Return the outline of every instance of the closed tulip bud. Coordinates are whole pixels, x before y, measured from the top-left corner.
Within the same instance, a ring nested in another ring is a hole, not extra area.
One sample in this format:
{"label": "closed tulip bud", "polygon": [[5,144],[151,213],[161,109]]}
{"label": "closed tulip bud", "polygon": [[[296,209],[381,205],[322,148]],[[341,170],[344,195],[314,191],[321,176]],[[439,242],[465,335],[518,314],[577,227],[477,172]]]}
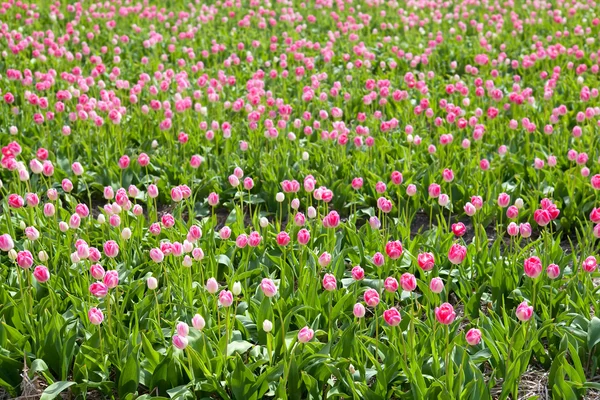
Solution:
{"label": "closed tulip bud", "polygon": [[175,334],[172,338],[173,345],[178,349],[183,350],[188,346],[188,339],[185,337]]}
{"label": "closed tulip bud", "polygon": [[329,291],[333,291],[335,290],[337,286],[337,282],[335,277],[331,274],[326,274],[323,279],[322,283],[325,290]]}
{"label": "closed tulip bud", "polygon": [[509,236],[513,236],[513,237],[519,234],[519,229],[518,225],[514,222],[511,222],[507,227],[507,232]]}
{"label": "closed tulip bud", "polygon": [[263,331],[267,333],[271,332],[273,328],[273,326],[272,322],[268,320],[264,320],[263,323],[262,328],[263,326]]}
{"label": "closed tulip bud", "polygon": [[185,255],[183,260],[182,263],[183,266],[188,268],[192,266],[192,258],[187,255]]}
{"label": "closed tulip bud", "polygon": [[158,280],[154,277],[149,277],[146,282],[149,290],[153,290],[157,289],[158,285]]}
{"label": "closed tulip bud", "polygon": [[100,224],[104,224],[106,222],[106,218],[105,218],[104,214],[99,214],[97,218],[98,223]]}
{"label": "closed tulip bud", "polygon": [[236,282],[233,284],[232,291],[232,292],[234,296],[238,296],[240,295],[242,291],[242,287],[240,282]]}
{"label": "closed tulip bud", "polygon": [[454,320],[456,316],[455,312],[452,305],[448,303],[444,303],[439,307],[435,307],[435,316],[437,321],[442,324],[447,325],[451,324]]}
{"label": "closed tulip bud", "polygon": [[187,337],[189,333],[189,325],[184,322],[179,322],[176,327],[176,330],[177,334],[183,337]]}
{"label": "closed tulip bud", "polygon": [[366,312],[366,310],[363,304],[359,303],[356,303],[353,308],[353,313],[356,318],[362,318],[365,316]]}
{"label": "closed tulip bud", "polygon": [[380,300],[380,297],[378,292],[374,289],[367,289],[364,294],[364,300],[366,304],[370,307],[375,307],[379,304]]}
{"label": "closed tulip bud", "polygon": [[517,198],[515,201],[515,205],[518,209],[522,209],[524,205],[524,202],[522,198]]}
{"label": "closed tulip bud", "polygon": [[265,217],[261,217],[259,221],[260,226],[264,229],[265,228],[269,225],[269,222],[267,218]]}
{"label": "closed tulip bud", "polygon": [[547,268],[546,269],[546,273],[549,279],[556,279],[560,274],[560,268],[558,265],[554,264],[549,264]]}
{"label": "closed tulip bud", "polygon": [[521,223],[519,226],[520,233],[522,237],[527,238],[529,238],[530,237],[532,233],[532,229],[530,224],[528,223]]}
{"label": "closed tulip bud", "polygon": [[230,291],[226,290],[222,290],[219,294],[219,304],[220,304],[224,307],[228,307],[232,305],[233,301],[233,295]]}
{"label": "closed tulip bud", "polygon": [[306,343],[310,341],[314,336],[314,331],[307,326],[306,326],[300,330],[298,334],[298,341],[301,343]]}
{"label": "closed tulip bud", "polygon": [[206,287],[207,291],[211,294],[215,294],[218,290],[219,285],[218,284],[215,278],[210,278],[207,280]]}
{"label": "closed tulip bud", "polygon": [[91,324],[95,325],[99,325],[103,322],[104,318],[104,316],[101,310],[97,308],[93,307],[95,308],[91,308],[88,312],[88,318]]}
{"label": "closed tulip bud", "polygon": [[279,191],[276,195],[276,201],[280,203],[284,201],[285,197],[284,193],[280,192]]}
{"label": "closed tulip bud", "polygon": [[302,160],[304,161],[308,161],[309,157],[309,153],[305,151],[305,152],[302,153]]}
{"label": "closed tulip bud", "polygon": [[476,211],[477,211],[475,206],[470,202],[467,202],[464,207],[465,214],[469,215],[467,216],[471,216],[475,215]]}
{"label": "closed tulip bud", "polygon": [[4,234],[0,236],[0,250],[7,252],[13,249],[14,247],[14,243],[11,236],[8,234]]}
{"label": "closed tulip bud", "polygon": [[528,305],[527,301],[522,301],[524,302],[520,303],[516,310],[516,314],[517,318],[521,321],[527,321],[532,317],[533,313],[533,307]]}
{"label": "closed tulip bud", "polygon": [[437,293],[438,294],[442,292],[444,288],[444,284],[441,278],[437,277],[433,278],[430,283],[430,289],[433,293]]}
{"label": "closed tulip bud", "polygon": [[204,319],[201,315],[197,314],[192,318],[192,324],[195,329],[200,330],[204,329],[204,328],[206,324]]}
{"label": "closed tulip bud", "polygon": [[37,282],[42,283],[43,283],[47,282],[50,278],[50,274],[47,267],[46,267],[42,265],[37,265],[34,270],[33,275]]}
{"label": "closed tulip bud", "polygon": [[469,345],[474,346],[478,345],[480,343],[482,334],[480,330],[476,328],[472,328],[466,333],[465,338],[466,340]]}
{"label": "closed tulip bud", "polygon": [[316,218],[317,214],[317,212],[315,208],[311,206],[311,207],[308,208],[307,213],[308,217],[311,219],[312,219]]}
{"label": "closed tulip bud", "polygon": [[43,262],[46,262],[49,258],[47,252],[43,250],[41,250],[38,254],[38,259]]}
{"label": "closed tulip bud", "polygon": [[15,249],[10,249],[8,252],[8,256],[10,260],[15,261],[17,258],[18,254]]}
{"label": "closed tulip bud", "polygon": [[582,266],[585,272],[591,273],[595,271],[597,267],[597,261],[595,257],[593,256],[589,256],[583,261]]}
{"label": "closed tulip bud", "polygon": [[130,228],[124,228],[121,233],[121,237],[125,240],[129,240],[131,238],[132,234],[132,232]]}
{"label": "closed tulip bud", "polygon": [[384,262],[385,262],[384,257],[380,252],[376,252],[373,256],[373,263],[376,267],[380,267],[383,266]]}
{"label": "closed tulip bud", "polygon": [[541,261],[539,258],[534,256],[529,258],[524,261],[524,271],[527,276],[533,279],[537,278],[541,273],[543,269]]}
{"label": "closed tulip bud", "polygon": [[387,324],[391,326],[396,326],[400,324],[401,320],[401,316],[399,312],[396,308],[393,307],[389,309],[384,311],[383,316],[384,319]]}

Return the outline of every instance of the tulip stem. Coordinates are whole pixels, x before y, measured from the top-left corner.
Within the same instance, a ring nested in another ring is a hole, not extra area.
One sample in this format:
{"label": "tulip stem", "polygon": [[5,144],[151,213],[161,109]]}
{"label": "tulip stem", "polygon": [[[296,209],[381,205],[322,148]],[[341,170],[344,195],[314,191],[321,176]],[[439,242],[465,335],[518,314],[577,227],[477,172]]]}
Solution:
{"label": "tulip stem", "polygon": [[449,366],[450,360],[449,335],[449,325],[446,325],[446,337],[445,358],[445,365],[446,377],[447,389],[449,393],[451,389],[450,386],[450,370]]}
{"label": "tulip stem", "polygon": [[332,342],[333,336],[332,323],[333,325],[333,316],[332,312],[333,308],[332,306],[333,296],[333,291],[330,292],[329,307],[329,318],[328,316],[329,322],[329,329],[328,336],[329,342]]}
{"label": "tulip stem", "polygon": [[378,346],[379,341],[378,338],[378,333],[379,329],[378,324],[378,319],[376,305],[374,309],[375,317],[376,331],[376,335],[375,348],[376,350],[375,357],[377,361],[379,359]]}

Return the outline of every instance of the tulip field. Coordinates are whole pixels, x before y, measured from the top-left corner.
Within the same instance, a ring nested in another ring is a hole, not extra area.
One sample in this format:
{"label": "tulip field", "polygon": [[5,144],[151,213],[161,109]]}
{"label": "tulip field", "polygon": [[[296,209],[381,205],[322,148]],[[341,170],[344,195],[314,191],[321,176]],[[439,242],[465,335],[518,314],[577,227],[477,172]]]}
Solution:
{"label": "tulip field", "polygon": [[0,12],[0,399],[370,399],[600,399],[600,168],[600,4],[595,0],[108,0],[4,0]]}

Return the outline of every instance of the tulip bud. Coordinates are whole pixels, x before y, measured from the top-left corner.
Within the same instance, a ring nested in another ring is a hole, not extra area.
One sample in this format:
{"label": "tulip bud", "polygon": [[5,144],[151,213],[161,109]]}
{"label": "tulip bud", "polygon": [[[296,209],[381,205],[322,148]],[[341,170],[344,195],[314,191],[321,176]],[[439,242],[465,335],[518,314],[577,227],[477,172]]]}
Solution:
{"label": "tulip bud", "polygon": [[263,330],[267,333],[271,332],[273,328],[273,326],[272,322],[268,320],[264,320],[263,323]]}
{"label": "tulip bud", "polygon": [[240,295],[242,290],[241,283],[239,282],[235,282],[233,285],[232,289],[232,293],[236,296]]}
{"label": "tulip bud", "polygon": [[153,290],[154,290],[158,287],[158,283],[157,279],[153,277],[149,277],[147,280],[147,285],[148,289]]}

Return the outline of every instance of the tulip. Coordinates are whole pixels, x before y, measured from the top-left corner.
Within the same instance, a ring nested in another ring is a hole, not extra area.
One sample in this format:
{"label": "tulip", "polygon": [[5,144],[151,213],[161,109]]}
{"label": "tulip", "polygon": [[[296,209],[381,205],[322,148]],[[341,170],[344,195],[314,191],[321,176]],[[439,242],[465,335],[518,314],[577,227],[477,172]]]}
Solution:
{"label": "tulip", "polygon": [[173,346],[174,345],[177,349],[184,350],[188,345],[188,339],[185,337],[177,334],[172,337]]}
{"label": "tulip", "polygon": [[435,259],[433,253],[429,252],[425,252],[427,253],[420,253],[417,258],[418,266],[424,271],[429,271],[434,268],[435,263]]}
{"label": "tulip", "polygon": [[401,316],[399,312],[396,308],[392,307],[393,308],[388,309],[383,312],[383,317],[386,323],[391,326],[396,326],[400,324],[401,320]]}
{"label": "tulip", "polygon": [[364,300],[366,304],[370,307],[375,307],[379,304],[380,300],[379,293],[374,289],[369,289],[365,290],[364,296]]}
{"label": "tulip", "polygon": [[301,343],[306,343],[310,341],[314,336],[314,331],[307,326],[304,326],[298,333],[298,341]]}
{"label": "tulip", "polygon": [[362,318],[365,316],[366,312],[366,310],[364,306],[360,303],[356,303],[353,308],[353,313],[356,318]]}
{"label": "tulip", "polygon": [[40,283],[44,283],[48,281],[50,278],[50,274],[47,267],[46,267],[42,265],[39,265],[35,267],[33,274],[34,278]]}
{"label": "tulip", "polygon": [[99,325],[103,322],[104,318],[104,316],[101,310],[95,307],[92,307],[88,312],[88,318],[91,324],[95,325]]}
{"label": "tulip", "polygon": [[457,243],[456,243],[451,246],[451,247],[448,254],[448,257],[451,263],[457,265],[461,264],[464,260],[466,256],[467,251],[466,247],[463,246]]}
{"label": "tulip", "polygon": [[207,291],[211,294],[215,294],[218,290],[219,285],[218,284],[216,280],[216,279],[211,277],[207,280],[206,287]]}
{"label": "tulip", "polygon": [[267,333],[271,332],[273,328],[273,325],[271,321],[265,319],[263,322],[263,326],[262,324],[263,330],[266,334]]}
{"label": "tulip", "polygon": [[226,307],[230,307],[233,303],[233,295],[231,291],[227,290],[222,290],[219,294],[219,302],[222,306]]}
{"label": "tulip", "polygon": [[456,314],[452,305],[448,303],[444,303],[439,307],[435,307],[435,316],[438,322],[442,324],[447,325],[451,324],[455,320]]}
{"label": "tulip", "polygon": [[149,277],[146,282],[149,290],[153,290],[157,289],[158,285],[158,280],[154,277]]}
{"label": "tulip", "polygon": [[528,305],[526,301],[522,301],[524,302],[520,303],[516,310],[516,314],[517,318],[521,321],[527,321],[532,317],[533,313],[533,307]]}
{"label": "tulip", "polygon": [[533,256],[529,258],[524,261],[524,271],[527,276],[533,279],[537,278],[541,273],[543,269],[543,267],[541,261],[538,257]]}
{"label": "tulip", "polygon": [[593,256],[589,256],[583,261],[582,266],[584,270],[585,271],[589,273],[593,272],[596,270],[597,266],[597,261],[595,257]]}
{"label": "tulip", "polygon": [[390,241],[386,244],[385,249],[386,254],[387,254],[390,259],[395,260],[401,257],[403,250],[401,242],[397,240],[398,241]]}
{"label": "tulip", "polygon": [[438,294],[442,292],[444,288],[444,284],[442,279],[438,277],[433,277],[430,283],[430,289],[433,293],[437,293]]}
{"label": "tulip", "polygon": [[201,315],[197,314],[192,318],[192,324],[194,328],[198,330],[201,330],[206,326],[204,318]]}
{"label": "tulip", "polygon": [[398,289],[398,282],[395,278],[391,277],[389,277],[385,279],[384,284],[384,288],[387,292],[392,293],[396,292]]}
{"label": "tulip", "polygon": [[476,328],[471,328],[466,334],[465,336],[466,340],[469,345],[474,346],[478,345],[480,343],[482,334],[480,330]]}
{"label": "tulip", "polygon": [[326,274],[323,279],[322,283],[325,290],[329,291],[333,291],[335,290],[337,286],[337,282],[335,277],[331,274]]}

